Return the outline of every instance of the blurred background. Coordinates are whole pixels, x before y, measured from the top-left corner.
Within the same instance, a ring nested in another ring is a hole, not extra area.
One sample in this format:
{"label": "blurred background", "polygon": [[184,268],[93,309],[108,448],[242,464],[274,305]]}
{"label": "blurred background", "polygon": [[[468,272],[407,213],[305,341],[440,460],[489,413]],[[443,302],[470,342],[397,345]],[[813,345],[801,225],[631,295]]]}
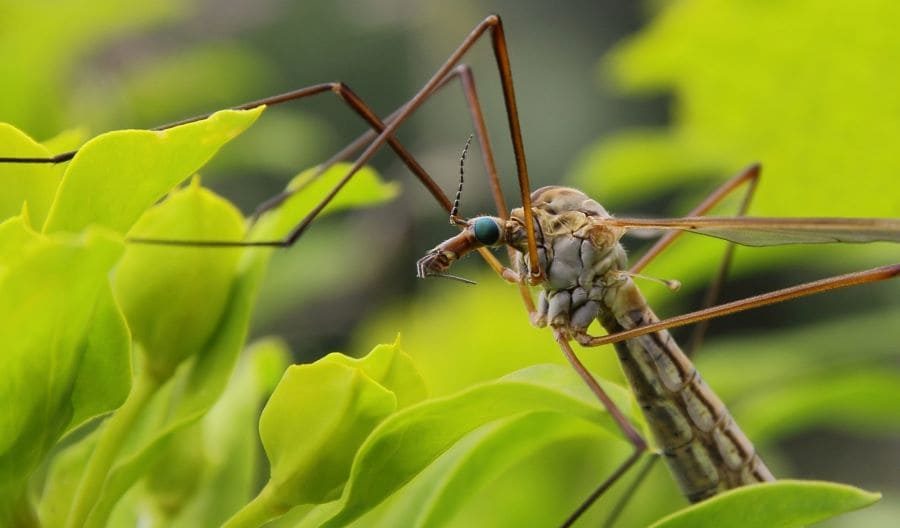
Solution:
{"label": "blurred background", "polygon": [[[111,129],[149,127],[316,83],[343,80],[383,116],[406,102],[484,15],[497,11],[504,19],[533,187],[564,183],[584,189],[616,214],[677,217],[732,174],[753,161],[763,161],[763,178],[750,212],[770,216],[900,216],[900,118],[898,6],[887,0],[846,4],[838,2],[574,1],[561,6],[535,1],[426,3],[403,0],[367,0],[319,2],[211,0],[138,2],[53,0],[24,3],[1,0],[0,5],[0,117],[42,141],[63,133],[87,137]],[[473,257],[454,270],[480,284],[414,280],[414,263],[424,252],[454,233],[443,212],[387,150],[373,162],[386,178],[403,182],[401,198],[384,207],[325,219],[297,244],[274,259],[256,311],[254,336],[277,334],[289,340],[298,361],[310,361],[334,349],[357,355],[400,334],[436,396],[534,363],[560,361],[548,332],[531,329],[515,290],[498,281]],[[697,361],[707,381],[723,398],[779,476],[834,480],[882,491],[886,497],[877,507],[830,522],[829,526],[887,526],[900,515],[900,372],[900,286],[894,282],[827,294],[716,321]],[[229,146],[202,172],[203,181],[249,212],[303,168],[320,163],[365,129],[357,116],[328,94],[270,109],[253,129]],[[738,249],[735,268],[723,297],[733,299],[830,275],[897,262],[898,248],[882,245],[817,248]],[[546,495],[552,481],[563,512],[577,505],[608,461],[590,444],[538,454],[467,508],[480,519],[489,519],[505,493]],[[460,89],[452,85],[428,102],[397,135],[449,194],[455,191],[459,151],[472,129]],[[697,308],[724,247],[714,240],[683,240],[646,272],[685,283],[676,296],[650,283],[641,286],[661,316]],[[505,116],[489,43],[479,43],[465,59],[473,67],[509,203],[518,202]],[[638,497],[646,506],[628,513],[625,525],[641,525],[680,504],[661,466]],[[493,212],[476,146],[468,159],[462,215]],[[610,349],[583,354],[603,377],[622,380]],[[716,212],[731,215],[737,202],[731,199]],[[637,255],[647,242],[636,239],[628,248]]]}

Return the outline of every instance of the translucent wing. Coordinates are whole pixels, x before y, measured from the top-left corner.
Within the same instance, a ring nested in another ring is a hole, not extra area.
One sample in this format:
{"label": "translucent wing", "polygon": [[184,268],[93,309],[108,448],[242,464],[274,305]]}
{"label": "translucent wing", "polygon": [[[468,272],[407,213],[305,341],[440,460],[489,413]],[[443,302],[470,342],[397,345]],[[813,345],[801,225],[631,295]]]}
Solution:
{"label": "translucent wing", "polygon": [[765,246],[791,244],[837,243],[864,243],[880,241],[900,242],[900,220],[885,218],[766,218],[744,217],[725,218],[713,217],[686,217],[674,219],[650,219],[612,218],[605,220],[609,224],[631,230],[678,230],[706,235],[749,246]]}

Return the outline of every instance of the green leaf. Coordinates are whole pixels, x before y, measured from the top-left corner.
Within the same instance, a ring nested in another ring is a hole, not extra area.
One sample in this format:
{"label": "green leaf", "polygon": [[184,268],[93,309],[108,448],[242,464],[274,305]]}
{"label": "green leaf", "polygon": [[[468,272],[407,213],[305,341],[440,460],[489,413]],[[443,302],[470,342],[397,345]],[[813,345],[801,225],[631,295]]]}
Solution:
{"label": "green leaf", "polygon": [[[198,421],[180,430],[169,439],[160,455],[152,466],[143,482],[146,492],[151,498],[160,516],[167,519],[174,518],[199,490],[209,463],[203,439],[202,421]],[[111,518],[115,518],[114,511]]]}
{"label": "green leaf", "polygon": [[427,395],[427,389],[410,356],[400,349],[400,336],[392,345],[383,344],[376,346],[371,352],[362,358],[354,358],[338,353],[330,354],[324,357],[331,361],[362,370],[369,377],[385,388],[392,392],[397,398],[398,410],[425,399]]}
{"label": "green leaf", "polygon": [[447,453],[455,456],[441,456],[442,472],[432,474],[428,493],[414,504],[405,504],[400,510],[405,519],[393,518],[397,526],[419,526],[423,527],[447,525],[463,507],[466,501],[486,488],[498,477],[513,467],[549,446],[558,445],[577,437],[586,437],[594,441],[598,448],[603,445],[599,440],[610,440],[609,432],[595,423],[554,412],[528,412],[489,423],[464,439]]}
{"label": "green leaf", "polygon": [[[45,163],[33,164],[19,164],[1,163],[0,168],[0,179],[3,183],[4,192],[0,194],[0,219],[5,219],[20,213],[25,202],[27,202],[32,223],[42,225],[54,196],[60,180],[60,168]],[[51,155],[49,150],[7,123],[0,123],[0,157],[28,157],[45,158]]]}
{"label": "green leaf", "polygon": [[[163,454],[173,434],[202,416],[221,392],[246,332],[252,302],[270,252],[266,250],[250,250],[241,257],[222,258],[223,252],[240,256],[241,251],[179,248],[153,248],[132,246],[116,277],[117,291],[122,299],[143,349],[158,351],[150,354],[150,368],[158,372],[167,373],[184,359],[194,354],[193,358],[152,400],[145,414],[132,429],[87,521],[88,526],[103,526],[118,500]],[[201,190],[194,188],[176,194],[168,205],[164,204],[147,215],[138,231],[140,235],[167,238],[206,238],[241,240],[240,217],[229,205],[201,195]],[[214,290],[224,293],[219,301],[209,301],[216,296],[207,291],[187,303],[172,303],[172,292],[197,292],[198,277],[181,286],[166,280],[166,275],[190,279],[192,273],[208,282],[223,282],[228,274],[223,271],[236,266],[235,282]],[[353,194],[352,188],[375,184],[374,192],[379,190],[376,174],[369,172],[358,184],[352,183],[348,188],[350,196],[341,207],[366,202],[365,192]],[[171,256],[179,251],[194,251],[212,263],[213,270],[199,268],[193,260]],[[205,325],[184,322],[197,314],[205,315]],[[193,339],[171,338],[180,331],[194,332]],[[164,317],[171,317],[172,324],[154,326]],[[272,219],[282,218],[285,213],[281,210],[269,214]],[[209,208],[220,211],[218,219],[212,217]],[[210,313],[210,306],[221,308],[217,313]],[[159,210],[171,209],[168,218]],[[197,230],[211,234],[201,237]],[[157,327],[170,332],[168,336]]]}
{"label": "green leaf", "polygon": [[24,214],[7,219],[0,223],[0,271],[12,268],[28,255],[29,251],[45,242],[31,227],[27,215],[27,210]]}
{"label": "green leaf", "polygon": [[[363,350],[367,343],[390,340],[401,329],[404,347],[410,354],[433,396],[449,395],[478,383],[488,382],[531,365],[554,362],[564,366],[566,362],[549,329],[535,329],[529,322],[516,288],[499,279],[494,273],[482,270],[481,275],[461,269],[454,271],[479,282],[476,287],[462,287],[451,281],[435,281],[429,284],[422,295],[375,314],[374,320],[357,331],[352,350]],[[578,355],[593,372],[603,378],[615,381],[623,380],[620,367],[611,346],[586,350]],[[472,258],[459,266],[485,267],[481,259]]]}
{"label": "green leaf", "polygon": [[260,420],[260,436],[270,464],[270,479],[260,493],[224,525],[230,527],[257,526],[282,515],[296,505],[319,503],[337,497],[346,480],[354,453],[366,437],[379,422],[396,409],[397,399],[392,393],[368,377],[361,369],[350,367],[327,357],[309,365],[295,365],[288,368],[263,410]]}
{"label": "green leaf", "polygon": [[61,527],[65,525],[77,489],[83,475],[87,461],[96,444],[97,435],[95,430],[77,442],[64,448],[53,457],[49,467],[45,486],[40,496],[39,511],[39,516],[43,526]]}
{"label": "green leaf", "polygon": [[124,402],[131,386],[131,338],[125,319],[115,301],[109,285],[104,285],[100,291],[82,359],[75,377],[70,398],[73,413],[66,430],[68,432],[90,419],[116,408]]}
{"label": "green leaf", "polygon": [[[110,364],[121,367],[128,351],[115,310],[108,302],[108,272],[123,250],[121,242],[109,234],[92,231],[80,238],[62,237],[47,238],[32,232],[28,234],[20,218],[12,218],[2,225],[0,234],[15,239],[17,252],[6,242],[0,242],[8,259],[0,269],[0,339],[4,344],[4,352],[0,357],[0,403],[4,408],[0,415],[0,481],[7,487],[0,500],[13,500],[29,475],[60,437],[74,422],[107,410],[121,403],[121,388],[127,388],[127,378],[105,381],[93,379],[94,374],[122,373],[120,368],[104,369],[96,373],[84,369],[86,365],[103,366],[96,345],[101,342],[120,347],[102,351],[111,356]],[[85,388],[93,382],[116,389],[110,394],[92,393]]]}
{"label": "green leaf", "polygon": [[260,436],[271,465],[270,485],[275,486],[277,495],[290,505],[322,502],[337,495],[346,479],[354,453],[375,425],[396,409],[397,401],[393,394],[364,374],[360,369],[348,367],[332,360],[323,359],[311,365],[290,366],[264,409],[260,419]]}
{"label": "green leaf", "polygon": [[270,463],[271,473],[269,481],[259,495],[229,521],[228,526],[248,526],[279,517],[293,507],[306,504],[317,504],[337,499],[350,473],[351,464],[359,447],[375,426],[387,416],[397,410],[400,401],[409,404],[424,397],[424,386],[410,359],[396,343],[377,346],[365,357],[356,359],[332,353],[310,365],[293,366],[288,369],[263,411],[260,421],[260,435]]}
{"label": "green leaf", "polygon": [[880,499],[881,494],[868,492],[854,487],[826,482],[782,480],[777,482],[748,486],[726,492],[682,510],[655,523],[652,528],[694,528],[732,526],[768,528],[786,528],[803,526],[870,505]]}
{"label": "green leaf", "polygon": [[[192,443],[203,447],[205,466],[196,493],[189,497],[177,492],[178,479],[174,487],[162,486],[153,491],[153,498],[160,509],[164,505],[171,511],[177,508],[177,515],[169,515],[167,526],[190,528],[217,527],[252,498],[258,477],[260,455],[256,438],[247,432],[256,428],[260,404],[274,389],[289,360],[290,354],[284,343],[279,340],[270,338],[251,344],[243,355],[222,396],[202,420],[199,434],[192,436],[180,433],[175,436],[174,444]],[[161,469],[168,472],[169,466],[164,456]]]}
{"label": "green leaf", "polygon": [[[595,422],[607,430],[618,432],[617,427],[571,369],[550,365],[540,365],[528,368],[496,381],[478,385],[449,397],[428,400],[393,414],[378,427],[361,447],[354,462],[349,482],[344,491],[339,513],[328,521],[324,526],[343,526],[370,510],[420,473],[463,436],[486,423],[527,412],[551,411]],[[604,388],[623,409],[632,409],[628,393],[619,386],[604,384]]]}
{"label": "green leaf", "polygon": [[196,172],[226,143],[248,128],[258,117],[264,108],[242,111],[227,110],[215,113],[207,119],[162,131],[121,130],[107,133],[88,141],[69,164],[43,230],[47,232],[60,231],[79,231],[90,224],[100,224],[122,233],[127,232],[146,209],[165,195],[170,189]]}
{"label": "green leaf", "polygon": [[[263,327],[286,310],[292,310],[302,300],[326,294],[331,295],[349,287],[347,278],[350,274],[363,280],[373,271],[357,264],[367,258],[369,249],[357,244],[347,245],[343,237],[344,233],[333,225],[318,225],[324,215],[351,207],[375,206],[393,198],[400,192],[396,182],[385,182],[371,167],[364,167],[346,185],[317,219],[315,226],[304,234],[302,241],[292,248],[278,253],[273,260],[261,293],[266,302],[261,304],[255,316],[255,323]],[[296,193],[275,209],[263,214],[251,228],[250,238],[254,240],[279,240],[284,238],[327,194],[338,181],[345,176],[350,165],[341,162],[321,175],[319,180],[311,181],[319,170],[315,168],[301,172],[288,187],[297,189]],[[397,335],[394,330],[390,335],[366,342],[366,353],[371,342],[385,342]],[[301,189],[296,182],[309,182]]]}
{"label": "green leaf", "polygon": [[[346,163],[337,163],[320,175],[318,168],[307,169],[295,177],[286,188],[293,194],[273,212],[263,215],[252,229],[253,240],[278,239],[283,237],[322,200],[335,185],[346,175],[352,164]],[[324,210],[323,214],[335,212],[349,208],[382,203],[394,198],[399,192],[399,185],[395,182],[385,182],[380,179],[378,173],[369,167],[362,167],[350,181]]]}
{"label": "green leaf", "polygon": [[214,403],[227,383],[247,331],[252,306],[261,276],[258,255],[250,255],[255,258],[244,259],[216,330],[204,349],[185,363],[156,395],[139,423],[133,428],[126,444],[108,478],[99,501],[93,509],[86,525],[99,528],[106,525],[106,521],[117,502],[165,451],[166,443],[173,434],[202,417]]}
{"label": "green leaf", "polygon": [[[115,275],[114,289],[132,330],[135,340],[141,344],[147,358],[147,367],[162,381],[185,359],[203,350],[218,327],[238,271],[242,250],[237,248],[180,247],[130,244]],[[143,215],[131,231],[133,237],[192,240],[244,240],[244,219],[233,205],[201,187],[196,180],[185,189],[175,192],[164,202]]]}
{"label": "green leaf", "polygon": [[[99,528],[105,525],[113,508],[126,491],[159,459],[169,437],[205,414],[219,396],[229,378],[238,353],[246,335],[252,307],[272,249],[251,249],[244,252],[238,267],[237,278],[225,303],[216,330],[202,351],[184,364],[176,374],[154,398],[146,414],[132,432],[124,449],[110,474],[98,503],[91,512],[87,525]],[[284,207],[265,215],[279,225],[287,225],[296,221]],[[355,203],[363,203],[368,198],[351,190],[357,183],[351,182],[345,191],[356,195]],[[301,196],[308,191],[297,194],[298,200],[310,198]],[[320,201],[321,196],[310,200]]]}

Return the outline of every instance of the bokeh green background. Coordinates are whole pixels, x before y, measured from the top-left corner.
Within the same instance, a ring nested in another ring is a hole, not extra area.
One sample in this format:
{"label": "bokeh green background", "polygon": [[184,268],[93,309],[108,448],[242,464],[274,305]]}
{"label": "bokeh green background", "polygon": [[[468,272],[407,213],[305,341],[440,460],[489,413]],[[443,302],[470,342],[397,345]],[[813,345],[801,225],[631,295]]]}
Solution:
{"label": "bokeh green background", "polygon": [[[763,180],[751,211],[758,215],[900,216],[900,91],[895,57],[900,56],[900,8],[888,0],[850,3],[802,1],[569,2],[563,7],[543,2],[483,2],[427,3],[399,0],[314,2],[164,1],[159,2],[61,1],[0,2],[0,116],[41,140],[75,128],[86,136],[113,128],[146,127],[322,81],[343,80],[384,115],[403,103],[485,13],[500,12],[506,25],[533,185],[564,183],[582,187],[616,213],[678,216],[731,173],[752,161],[764,162]],[[275,257],[255,315],[255,333],[287,336],[299,360],[309,360],[335,349],[360,354],[400,332],[406,349],[417,359],[433,394],[443,394],[536,362],[560,361],[548,332],[530,328],[515,291],[489,275],[475,258],[456,271],[480,281],[474,288],[441,281],[414,281],[414,261],[452,231],[438,208],[387,151],[375,161],[386,176],[404,181],[402,197],[385,207],[318,223],[297,246]],[[836,480],[883,491],[886,499],[874,508],[832,522],[830,526],[885,526],[900,513],[900,417],[897,412],[900,287],[885,283],[834,293],[716,322],[697,363],[779,475]],[[320,162],[363,129],[358,119],[327,94],[273,110],[202,172],[203,179],[248,211],[302,168]],[[730,299],[829,275],[897,261],[897,248],[884,245],[827,248],[738,249],[735,276],[724,293]],[[475,513],[516,496],[553,493],[575,505],[607,458],[591,461],[592,445],[537,454],[531,464],[515,469],[470,509]],[[471,129],[459,89],[451,88],[430,102],[398,135],[447,190],[455,188],[457,152]],[[677,296],[648,284],[645,291],[661,314],[675,314],[697,306],[723,246],[716,241],[684,241],[647,271],[686,284]],[[471,54],[507,194],[515,196],[511,154],[489,46],[482,42]],[[649,505],[631,519],[637,524],[678,503],[661,467],[639,498]],[[490,212],[490,201],[477,155],[472,155],[462,213]],[[584,354],[605,378],[619,377],[609,349]]]}

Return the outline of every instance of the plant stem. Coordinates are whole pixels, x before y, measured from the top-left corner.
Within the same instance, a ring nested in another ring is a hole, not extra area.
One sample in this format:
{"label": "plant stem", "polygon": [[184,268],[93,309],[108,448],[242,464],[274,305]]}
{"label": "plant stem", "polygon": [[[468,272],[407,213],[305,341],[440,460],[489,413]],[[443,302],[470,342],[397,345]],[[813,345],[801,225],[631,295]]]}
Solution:
{"label": "plant stem", "polygon": [[92,453],[79,486],[66,524],[66,528],[82,528],[91,510],[97,501],[111,467],[130,429],[153,395],[162,383],[145,369],[137,376],[125,402],[103,425],[96,445]]}
{"label": "plant stem", "polygon": [[261,526],[267,522],[280,516],[287,512],[290,508],[282,503],[276,495],[275,489],[270,480],[256,497],[237,512],[223,524],[222,528],[255,528]]}

